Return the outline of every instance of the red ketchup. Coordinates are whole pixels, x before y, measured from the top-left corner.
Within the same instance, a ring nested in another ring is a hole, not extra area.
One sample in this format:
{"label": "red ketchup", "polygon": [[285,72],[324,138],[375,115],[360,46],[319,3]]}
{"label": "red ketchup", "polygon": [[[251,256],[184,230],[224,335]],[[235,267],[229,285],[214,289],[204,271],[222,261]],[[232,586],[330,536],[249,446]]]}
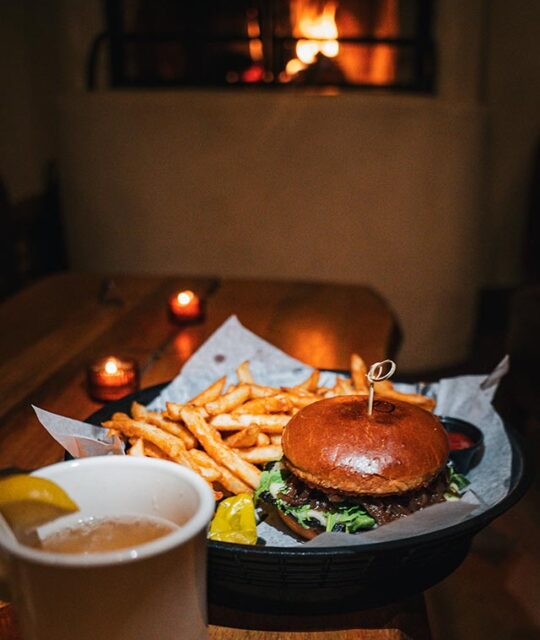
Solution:
{"label": "red ketchup", "polygon": [[448,432],[447,434],[450,446],[450,450],[459,450],[468,448],[474,445],[474,442],[471,438],[464,434],[459,432]]}

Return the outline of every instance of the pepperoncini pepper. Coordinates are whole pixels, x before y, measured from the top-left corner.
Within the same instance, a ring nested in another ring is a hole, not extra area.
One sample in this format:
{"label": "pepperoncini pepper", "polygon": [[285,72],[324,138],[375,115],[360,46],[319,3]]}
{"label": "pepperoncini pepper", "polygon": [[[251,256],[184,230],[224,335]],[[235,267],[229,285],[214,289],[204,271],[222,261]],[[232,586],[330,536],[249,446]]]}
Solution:
{"label": "pepperoncini pepper", "polygon": [[245,492],[240,494],[227,498],[219,504],[215,515],[211,523],[208,538],[215,541],[227,542],[241,544],[256,544],[257,536],[254,504],[251,496]]}

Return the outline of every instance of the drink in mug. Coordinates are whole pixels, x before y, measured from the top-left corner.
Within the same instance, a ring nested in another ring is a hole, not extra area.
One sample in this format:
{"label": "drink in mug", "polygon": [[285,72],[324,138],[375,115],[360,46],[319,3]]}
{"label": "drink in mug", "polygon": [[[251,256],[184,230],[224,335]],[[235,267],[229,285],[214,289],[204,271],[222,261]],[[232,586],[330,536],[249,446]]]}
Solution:
{"label": "drink in mug", "polygon": [[101,638],[112,640],[167,640],[171,639],[200,640],[207,638],[206,611],[206,528],[214,509],[214,497],[207,484],[195,473],[172,462],[124,456],[104,456],[61,463],[39,470],[36,474],[59,484],[79,506],[80,511],[39,528],[40,548],[33,548],[19,544],[4,523],[0,522],[0,555],[6,564],[24,640],[87,640]]}
{"label": "drink in mug", "polygon": [[136,547],[166,535],[178,529],[177,525],[160,518],[145,516],[135,515],[131,516],[96,518],[94,517],[79,521],[73,525],[60,528],[42,539],[33,542],[33,546],[42,550],[58,553],[76,553],[83,554],[113,551]]}

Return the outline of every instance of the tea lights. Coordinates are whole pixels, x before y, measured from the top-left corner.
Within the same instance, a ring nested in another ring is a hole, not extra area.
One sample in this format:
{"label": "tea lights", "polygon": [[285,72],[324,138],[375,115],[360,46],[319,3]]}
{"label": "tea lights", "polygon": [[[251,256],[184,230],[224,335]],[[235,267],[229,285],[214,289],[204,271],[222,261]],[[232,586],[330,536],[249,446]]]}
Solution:
{"label": "tea lights", "polygon": [[131,358],[120,358],[113,356],[109,356],[94,362],[87,367],[87,378],[89,394],[94,399],[100,401],[105,401],[116,400],[124,396],[134,392],[139,388],[139,372],[137,362]]}
{"label": "tea lights", "polygon": [[204,314],[202,302],[199,296],[190,290],[186,290],[173,294],[168,301],[169,315],[172,321],[180,325],[186,325],[196,323],[203,319]]}

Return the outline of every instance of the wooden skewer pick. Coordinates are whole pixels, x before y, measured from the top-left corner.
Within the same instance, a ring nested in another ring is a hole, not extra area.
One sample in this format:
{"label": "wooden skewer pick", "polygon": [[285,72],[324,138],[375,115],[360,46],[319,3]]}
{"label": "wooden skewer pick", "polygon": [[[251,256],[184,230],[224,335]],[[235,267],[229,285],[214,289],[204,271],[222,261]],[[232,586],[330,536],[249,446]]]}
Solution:
{"label": "wooden skewer pick", "polygon": [[[396,369],[396,363],[389,359],[372,364],[366,376],[370,384],[369,390],[368,407],[368,416],[372,416],[374,395],[374,383],[377,381],[382,381],[391,377],[394,373]],[[384,373],[385,368],[388,364],[388,371]]]}

